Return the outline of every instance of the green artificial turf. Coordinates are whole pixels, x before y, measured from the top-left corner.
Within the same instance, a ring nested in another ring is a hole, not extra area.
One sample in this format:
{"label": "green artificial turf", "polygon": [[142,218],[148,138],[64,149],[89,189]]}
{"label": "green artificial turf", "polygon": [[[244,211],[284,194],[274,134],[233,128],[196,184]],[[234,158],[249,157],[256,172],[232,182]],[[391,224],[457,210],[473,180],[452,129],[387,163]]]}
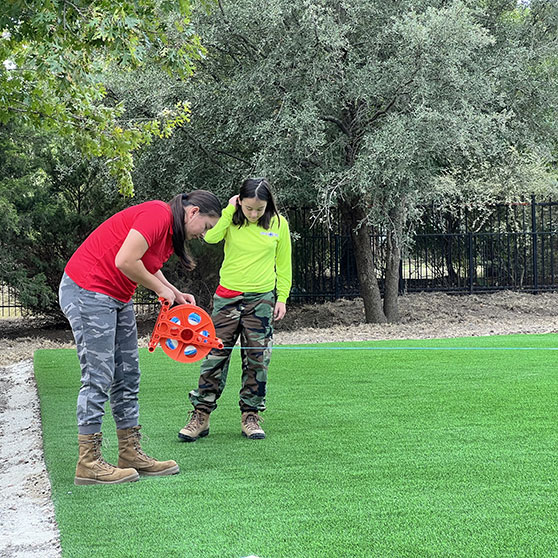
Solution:
{"label": "green artificial turf", "polygon": [[[177,434],[190,407],[186,395],[196,384],[200,366],[175,363],[159,349],[153,354],[141,350],[140,418],[148,439],[143,448],[158,459],[175,459],[182,469],[179,475],[110,486],[74,486],[73,481],[77,452],[75,409],[79,378],[78,360],[73,350],[41,350],[35,354],[35,367],[41,402],[46,462],[49,471],[64,557],[125,557],[238,558],[254,555],[264,558],[361,557],[558,556],[558,369],[558,351],[544,350],[558,346],[557,335],[538,335],[417,341],[395,341],[331,346],[351,349],[278,349],[273,353],[265,418],[266,441],[253,441],[241,438],[238,412],[239,358],[236,350],[227,387],[211,420],[211,435],[192,444],[178,442]],[[118,460],[114,424],[108,410],[104,427],[106,460]],[[511,350],[522,346],[540,350]]]}

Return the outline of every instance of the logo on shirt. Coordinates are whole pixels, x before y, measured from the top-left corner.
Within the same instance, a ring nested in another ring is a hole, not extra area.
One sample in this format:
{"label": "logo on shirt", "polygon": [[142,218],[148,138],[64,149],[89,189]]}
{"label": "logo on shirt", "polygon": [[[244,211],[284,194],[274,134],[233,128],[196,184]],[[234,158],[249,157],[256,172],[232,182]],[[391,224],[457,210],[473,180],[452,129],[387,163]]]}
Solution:
{"label": "logo on shirt", "polygon": [[270,231],[263,231],[259,234],[271,237],[278,237],[278,234]]}

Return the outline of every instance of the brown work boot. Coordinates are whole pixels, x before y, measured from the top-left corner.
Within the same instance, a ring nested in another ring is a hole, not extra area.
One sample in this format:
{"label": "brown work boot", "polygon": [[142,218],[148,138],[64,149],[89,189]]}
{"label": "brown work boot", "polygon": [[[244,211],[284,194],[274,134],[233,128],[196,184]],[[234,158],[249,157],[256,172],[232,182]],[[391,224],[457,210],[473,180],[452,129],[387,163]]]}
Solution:
{"label": "brown work boot", "polygon": [[104,484],[115,484],[139,480],[139,473],[133,468],[118,468],[106,462],[101,455],[102,433],[98,433],[87,435],[78,435],[79,455],[74,482],[77,485]]}
{"label": "brown work boot", "polygon": [[243,412],[241,417],[242,435],[250,439],[263,439],[266,437],[265,433],[259,424],[263,419],[257,412],[251,411]]}
{"label": "brown work boot", "polygon": [[175,474],[179,472],[179,468],[175,460],[159,461],[147,455],[142,449],[140,444],[141,436],[140,430],[141,426],[138,425],[127,429],[117,429],[117,433],[119,448],[119,452],[118,467],[134,467],[140,474],[150,476],[162,476]]}
{"label": "brown work boot", "polygon": [[210,414],[198,409],[195,409],[189,412],[190,418],[188,423],[179,431],[178,436],[180,440],[188,442],[194,442],[200,437],[206,437],[209,433]]}

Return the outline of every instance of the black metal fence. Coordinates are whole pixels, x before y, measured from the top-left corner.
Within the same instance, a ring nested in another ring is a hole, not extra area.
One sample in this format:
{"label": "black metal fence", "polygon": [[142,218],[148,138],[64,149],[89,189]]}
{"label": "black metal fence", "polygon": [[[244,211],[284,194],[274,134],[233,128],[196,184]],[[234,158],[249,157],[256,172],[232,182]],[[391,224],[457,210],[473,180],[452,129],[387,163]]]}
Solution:
{"label": "black metal fence", "polygon": [[536,291],[558,289],[556,259],[558,240],[556,232],[534,232],[474,233],[470,232],[465,234],[417,235],[413,249],[402,262],[401,277],[401,287],[403,291],[434,290],[478,292],[502,289]]}
{"label": "black metal fence", "polygon": [[[504,289],[534,292],[558,289],[558,202],[549,201],[538,202],[532,197],[530,201],[508,205],[498,205],[480,210],[465,207],[450,215],[441,214],[434,208],[425,208],[421,222],[414,237],[404,249],[400,267],[400,292],[441,291],[458,293],[487,292]],[[311,213],[298,210],[289,214],[290,223],[295,235],[293,265],[293,289],[291,297],[292,301],[309,302],[355,297],[360,295],[355,260],[349,233],[340,222],[331,230],[320,224],[312,224]],[[385,236],[378,230],[371,238],[371,246],[377,265],[377,275],[381,289],[383,285],[382,271],[385,261]]]}
{"label": "black metal fence", "polygon": [[0,318],[17,317],[26,315],[26,312],[17,297],[17,293],[15,289],[6,285],[0,283]]}
{"label": "black metal fence", "polygon": [[[558,202],[548,201],[538,202],[533,198],[526,202],[509,205],[496,205],[487,209],[463,208],[454,214],[442,214],[433,207],[424,210],[421,222],[414,237],[404,249],[400,267],[400,292],[439,291],[459,293],[488,292],[500,289],[521,290],[534,293],[546,290],[558,290]],[[290,301],[303,303],[359,297],[359,287],[354,254],[349,232],[340,219],[334,220],[332,228],[314,221],[311,209],[298,209],[287,212],[293,236],[293,286]],[[0,285],[0,317],[20,316],[24,311],[13,289]],[[377,266],[377,274],[381,289],[383,285],[382,269],[385,259],[385,236],[378,230],[371,238],[371,246]],[[149,312],[158,307],[150,293],[139,292],[136,298],[137,310]]]}

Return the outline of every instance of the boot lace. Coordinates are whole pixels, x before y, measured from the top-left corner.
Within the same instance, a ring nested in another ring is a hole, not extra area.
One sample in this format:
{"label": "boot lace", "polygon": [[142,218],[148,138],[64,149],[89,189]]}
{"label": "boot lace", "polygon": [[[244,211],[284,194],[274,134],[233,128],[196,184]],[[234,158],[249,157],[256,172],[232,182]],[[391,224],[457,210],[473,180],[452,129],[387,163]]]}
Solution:
{"label": "boot lace", "polygon": [[105,469],[115,469],[114,465],[110,464],[103,458],[101,449],[102,447],[102,438],[95,438],[93,442],[93,452],[94,458],[101,467]]}
{"label": "boot lace", "polygon": [[149,460],[153,458],[146,454],[142,448],[140,443],[142,438],[146,441],[149,439],[145,436],[137,429],[133,432],[132,439],[134,446],[135,451],[136,450],[137,454]]}
{"label": "boot lace", "polygon": [[202,413],[196,409],[194,409],[188,412],[189,421],[185,428],[187,430],[196,431],[197,427],[202,425],[204,421],[204,418]]}
{"label": "boot lace", "polygon": [[259,415],[255,413],[248,413],[245,417],[244,421],[247,428],[251,430],[258,430],[260,429],[259,422],[263,422],[264,418]]}

